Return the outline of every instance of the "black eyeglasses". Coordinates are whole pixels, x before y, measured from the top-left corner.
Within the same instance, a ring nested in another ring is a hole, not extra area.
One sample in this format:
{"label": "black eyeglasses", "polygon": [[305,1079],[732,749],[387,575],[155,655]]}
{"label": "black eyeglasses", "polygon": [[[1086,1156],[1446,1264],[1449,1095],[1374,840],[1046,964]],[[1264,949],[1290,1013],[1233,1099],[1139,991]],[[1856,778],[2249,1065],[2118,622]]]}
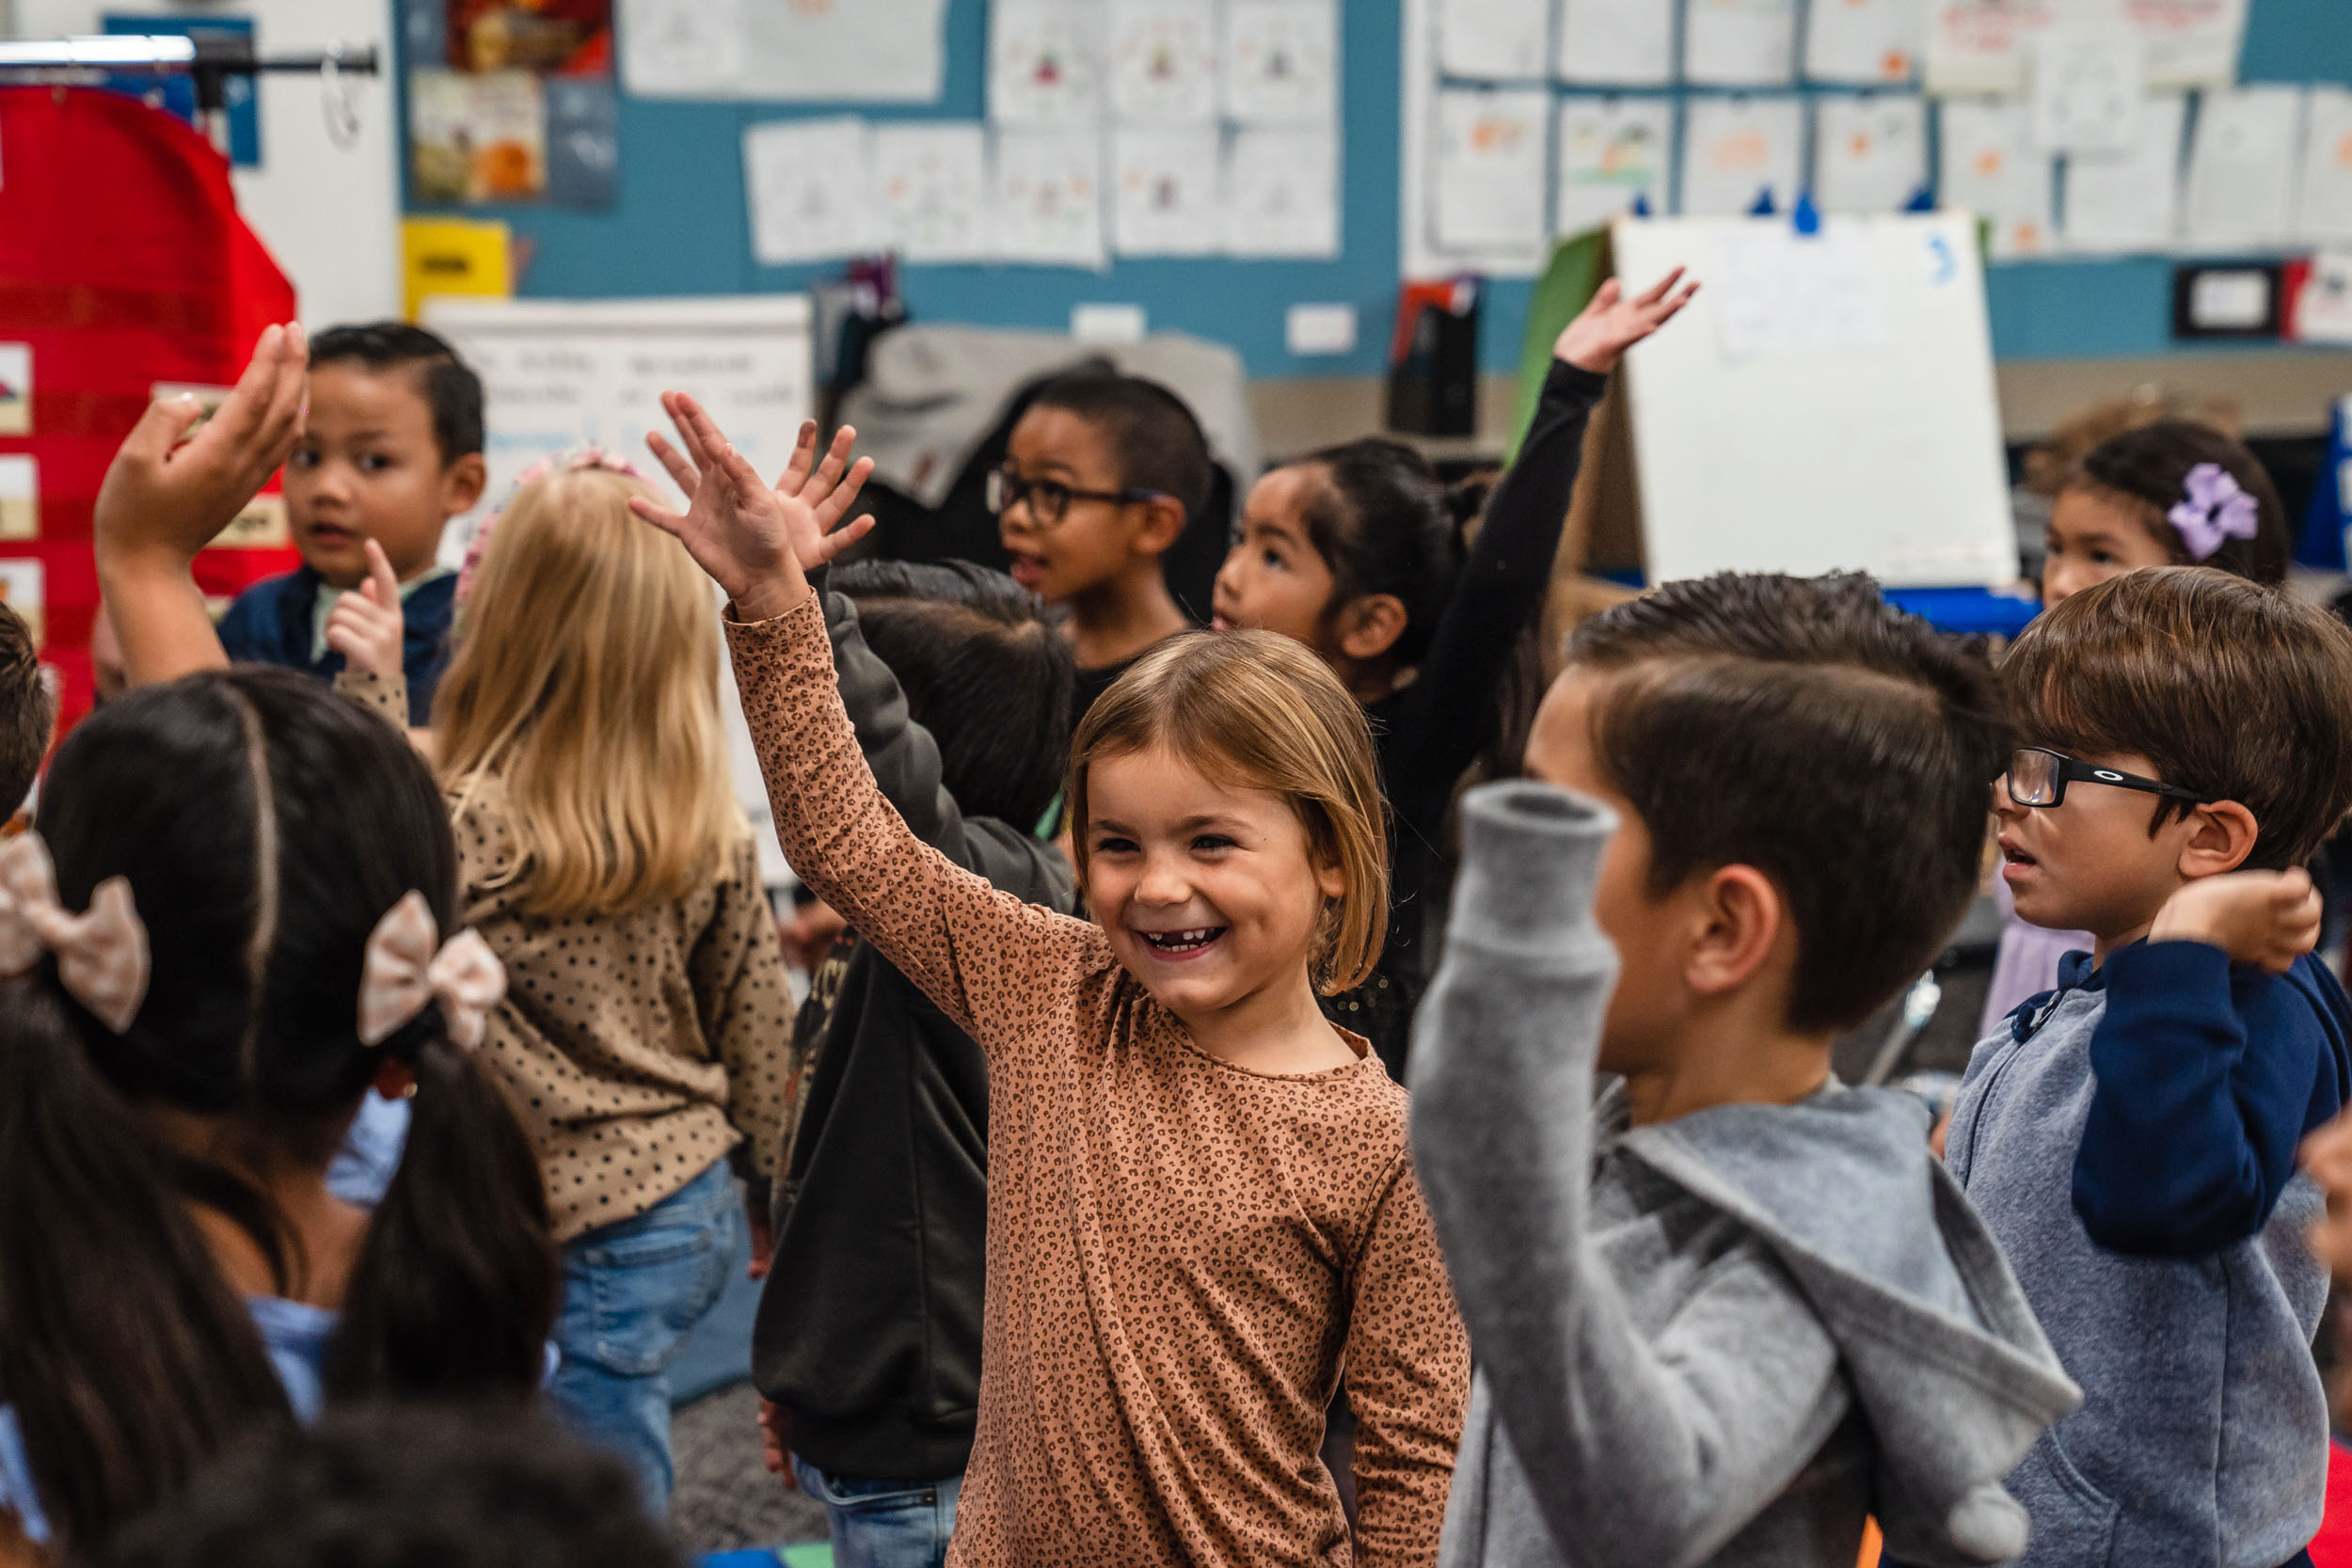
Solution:
{"label": "black eyeglasses", "polygon": [[1009,468],[998,468],[986,474],[984,499],[989,511],[999,515],[1025,501],[1037,526],[1051,529],[1061,523],[1073,500],[1089,500],[1119,504],[1129,504],[1168,499],[1163,492],[1135,486],[1114,491],[1077,489],[1050,479],[1027,480]]}
{"label": "black eyeglasses", "polygon": [[2006,777],[2007,793],[2015,804],[2040,809],[2062,804],[2069,782],[2085,782],[2141,791],[2201,805],[2211,803],[2215,798],[2143,777],[2090,764],[2045,748],[2021,748],[2013,752]]}

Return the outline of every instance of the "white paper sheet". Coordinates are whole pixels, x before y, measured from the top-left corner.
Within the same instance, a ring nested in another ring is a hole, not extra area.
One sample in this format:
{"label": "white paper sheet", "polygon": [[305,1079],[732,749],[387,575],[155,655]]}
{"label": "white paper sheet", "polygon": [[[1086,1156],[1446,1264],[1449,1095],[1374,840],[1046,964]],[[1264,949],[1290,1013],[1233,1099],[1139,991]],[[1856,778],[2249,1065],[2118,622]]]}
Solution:
{"label": "white paper sheet", "polygon": [[2182,233],[2189,243],[2220,246],[2280,245],[2293,234],[2298,156],[2302,152],[2305,94],[2293,86],[2263,86],[2203,94],[2199,104],[2182,207]]}
{"label": "white paper sheet", "polygon": [[946,68],[942,28],[947,0],[619,0],[620,60],[625,86],[631,96],[837,103],[934,102],[941,94]]}
{"label": "white paper sheet", "polygon": [[891,245],[910,262],[928,263],[984,261],[989,258],[988,183],[985,132],[981,125],[896,122],[871,128],[872,179],[885,233]]}
{"label": "white paper sheet", "polygon": [[1228,145],[1225,182],[1227,251],[1235,257],[1328,259],[1340,255],[1340,137],[1328,127],[1244,127],[1233,134]]}
{"label": "white paper sheet", "polygon": [[1438,54],[1440,70],[1449,76],[1487,81],[1542,80],[1546,75],[1549,56],[1548,22],[1552,0],[1438,0]]}
{"label": "white paper sheet", "polygon": [[1757,221],[1724,238],[1707,285],[1715,294],[1715,317],[1724,358],[1734,364],[1796,358],[1851,357],[1883,353],[1891,342],[1874,248],[1867,233],[1858,223],[1830,221],[1816,235],[1798,235],[1788,223]]}
{"label": "white paper sheet", "polygon": [[2151,96],[2141,106],[2139,141],[2129,152],[2109,155],[2075,154],[2065,160],[2062,236],[2067,250],[2094,253],[2161,251],[2171,247],[2177,231],[2181,155],[2186,102],[2181,94]]}
{"label": "white paper sheet", "polygon": [[1812,188],[1820,210],[1837,213],[1900,212],[1928,182],[1925,100],[1916,95],[1823,95],[1815,99],[1814,169]]}
{"label": "white paper sheet", "polygon": [[1658,0],[1563,0],[1555,32],[1557,46],[1555,71],[1561,81],[1572,84],[1624,86],[1664,86],[1674,79],[1674,8]]}
{"label": "white paper sheet", "polygon": [[999,124],[1042,126],[1093,125],[1101,118],[1104,8],[1095,0],[992,0],[989,9],[989,115]]}
{"label": "white paper sheet", "polygon": [[1597,229],[1630,210],[1639,196],[1652,214],[1666,213],[1672,150],[1673,105],[1663,98],[1589,99],[1568,98],[1558,108],[1557,183],[1553,225],[1555,233],[1565,237]]}
{"label": "white paper sheet", "polygon": [[743,155],[754,254],[760,263],[771,265],[827,260],[854,255],[870,247],[877,238],[869,181],[866,122],[852,116],[770,122],[748,127],[743,134]]}
{"label": "white paper sheet", "polygon": [[2145,47],[2131,34],[2081,34],[2057,29],[2037,39],[2028,54],[2035,145],[2049,153],[2125,153],[2137,145],[2146,73]]}
{"label": "white paper sheet", "polygon": [[1220,73],[1222,104],[1226,115],[1246,124],[1331,124],[1337,116],[1338,9],[1335,0],[1228,0]]}
{"label": "white paper sheet", "polygon": [[1684,17],[1683,80],[1699,85],[1766,87],[1787,85],[1793,79],[1796,29],[1796,0],[1688,0]]}
{"label": "white paper sheet", "polygon": [[2247,18],[2247,0],[2126,0],[2129,20],[2143,40],[2148,56],[2148,81],[2151,87],[2225,87],[2234,82]]}
{"label": "white paper sheet", "polygon": [[1201,123],[1213,120],[1216,112],[1216,13],[1211,0],[1117,0],[1110,12],[1109,75],[1112,108],[1122,120],[1150,123]]}
{"label": "white paper sheet", "polygon": [[40,491],[36,457],[23,453],[0,453],[0,539],[28,540],[40,537],[39,509]]}
{"label": "white paper sheet", "polygon": [[1103,149],[1097,132],[1006,127],[996,131],[994,141],[993,238],[994,254],[1007,261],[1050,263],[1099,268],[1106,262],[1103,190]]}
{"label": "white paper sheet", "polygon": [[1776,213],[1789,213],[1800,183],[1804,105],[1796,97],[1760,97],[1747,99],[1700,98],[1687,103],[1681,151],[1681,213],[1694,216],[1731,216],[1749,213],[1761,191],[1770,190]]}
{"label": "white paper sheet", "polygon": [[1121,256],[1194,256],[1218,253],[1223,244],[1223,213],[1220,198],[1221,135],[1216,125],[1194,127],[1121,127],[1112,135],[1111,245]]}
{"label": "white paper sheet", "polygon": [[2352,89],[2330,84],[2310,88],[2295,230],[2300,239],[2326,242],[2352,242]]}
{"label": "white paper sheet", "polygon": [[1507,89],[1486,92],[1455,89],[1438,94],[1430,169],[1434,234],[1438,245],[1451,248],[1540,246],[1546,239],[1546,145],[1551,99],[1544,90]]}
{"label": "white paper sheet", "polygon": [[2031,41],[2054,24],[2061,0],[1931,0],[1926,58],[1926,87],[1932,94],[2012,93],[2024,90],[2026,79],[2026,54]]}
{"label": "white paper sheet", "polygon": [[2053,198],[2053,161],[2031,145],[2029,111],[2020,99],[1947,99],[1939,104],[1939,201],[1944,208],[1970,212],[1992,222],[1991,253],[1996,260],[2047,254],[2056,243]]}
{"label": "white paper sheet", "polygon": [[0,562],[0,604],[5,604],[24,621],[31,638],[37,648],[45,643],[45,564],[40,560],[13,559]]}
{"label": "white paper sheet", "polygon": [[1804,74],[1815,81],[1854,84],[1905,84],[1918,76],[1924,53],[1929,0],[1812,0],[1806,19]]}

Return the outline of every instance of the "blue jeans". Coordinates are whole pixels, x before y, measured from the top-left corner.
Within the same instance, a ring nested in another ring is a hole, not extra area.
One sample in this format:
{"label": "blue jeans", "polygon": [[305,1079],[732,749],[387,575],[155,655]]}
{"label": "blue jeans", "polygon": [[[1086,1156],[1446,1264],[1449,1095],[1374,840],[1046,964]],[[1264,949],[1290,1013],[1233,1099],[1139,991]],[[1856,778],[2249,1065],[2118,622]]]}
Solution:
{"label": "blue jeans", "polygon": [[564,1247],[564,1296],[555,1336],[562,1361],[547,1390],[557,1408],[575,1428],[628,1462],[638,1476],[647,1507],[664,1513],[673,1483],[670,1367],[685,1336],[717,1301],[743,1245],[746,1219],[732,1174],[723,1160],[644,1213],[587,1233]]}
{"label": "blue jeans", "polygon": [[961,1477],[931,1481],[864,1481],[828,1475],[795,1455],[792,1465],[803,1490],[826,1509],[834,1568],[943,1568],[953,1528]]}

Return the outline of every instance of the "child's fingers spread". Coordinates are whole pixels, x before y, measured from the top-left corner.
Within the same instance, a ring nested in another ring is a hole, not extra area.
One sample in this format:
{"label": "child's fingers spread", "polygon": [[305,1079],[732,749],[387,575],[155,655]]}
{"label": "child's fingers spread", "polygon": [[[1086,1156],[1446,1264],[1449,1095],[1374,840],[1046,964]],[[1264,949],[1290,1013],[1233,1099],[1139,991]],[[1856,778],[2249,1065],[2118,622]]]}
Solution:
{"label": "child's fingers spread", "polygon": [[1613,277],[1602,282],[1586,308],[1588,311],[1597,312],[1606,310],[1613,307],[1622,296],[1622,285],[1619,279]]}
{"label": "child's fingers spread", "polygon": [[122,452],[157,462],[166,458],[193,424],[202,416],[202,406],[195,397],[186,395],[152,401],[121,446]]}
{"label": "child's fingers spread", "polygon": [[874,468],[873,458],[861,457],[842,483],[831,490],[816,509],[820,528],[829,531],[854,502]]}
{"label": "child's fingers spread", "polygon": [[1683,276],[1686,269],[1677,265],[1655,285],[1639,295],[1636,303],[1645,306],[1654,305],[1665,298]]}
{"label": "child's fingers spread", "polygon": [[644,497],[632,496],[628,499],[630,510],[642,519],[675,536],[681,535],[687,520],[685,515]]}
{"label": "child's fingers spread", "polygon": [[691,497],[696,488],[699,479],[697,468],[673,445],[657,432],[647,432],[646,442],[649,450],[684,494]]}
{"label": "child's fingers spread", "polygon": [[795,445],[786,468],[775,488],[787,494],[797,495],[805,483],[814,466],[818,431],[817,421],[812,419],[803,421],[797,436]]}
{"label": "child's fingers spread", "polygon": [[823,461],[811,482],[820,494],[831,491],[840,481],[854,444],[855,429],[845,424],[837,430],[827,451]]}
{"label": "child's fingers spread", "polygon": [[819,546],[820,560],[828,563],[870,531],[877,519],[868,515],[855,519],[836,531],[828,533]]}

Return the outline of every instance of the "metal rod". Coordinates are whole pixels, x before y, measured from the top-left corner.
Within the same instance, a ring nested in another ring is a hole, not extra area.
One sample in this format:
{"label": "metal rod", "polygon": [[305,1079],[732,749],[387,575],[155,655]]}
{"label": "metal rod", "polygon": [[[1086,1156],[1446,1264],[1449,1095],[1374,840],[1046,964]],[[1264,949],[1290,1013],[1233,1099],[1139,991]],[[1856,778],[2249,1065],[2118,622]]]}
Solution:
{"label": "metal rod", "polygon": [[375,45],[293,51],[267,56],[256,55],[249,39],[239,35],[200,32],[195,35],[87,36],[45,40],[0,40],[0,71],[96,71],[125,73],[148,71],[159,74],[318,72],[331,65],[337,71],[371,75],[379,71],[379,52]]}

